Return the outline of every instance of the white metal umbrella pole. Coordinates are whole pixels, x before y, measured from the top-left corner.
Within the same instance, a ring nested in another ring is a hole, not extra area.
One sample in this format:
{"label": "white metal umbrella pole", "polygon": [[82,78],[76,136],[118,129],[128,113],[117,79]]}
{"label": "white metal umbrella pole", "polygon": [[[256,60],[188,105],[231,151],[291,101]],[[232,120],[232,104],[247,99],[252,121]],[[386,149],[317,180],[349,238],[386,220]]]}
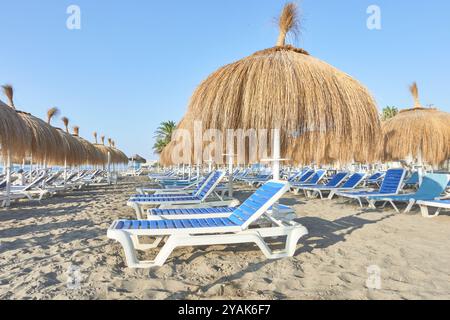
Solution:
{"label": "white metal umbrella pole", "polygon": [[7,207],[10,205],[10,201],[11,183],[11,158],[9,150],[7,154],[6,173],[6,199],[2,205]]}
{"label": "white metal umbrella pole", "polygon": [[111,184],[111,154],[112,153],[108,152],[107,163],[107,178],[108,184]]}
{"label": "white metal umbrella pole", "polygon": [[64,187],[66,186],[67,180],[67,160],[65,156],[64,167]]}
{"label": "white metal umbrella pole", "polygon": [[274,147],[273,154],[274,159],[273,166],[273,178],[276,182],[280,180],[280,159],[281,154],[280,147],[280,131],[281,130],[278,129],[274,130],[274,134],[273,149]]}
{"label": "white metal umbrella pole", "polygon": [[280,136],[280,131],[279,129],[275,129],[274,131],[273,129],[273,159],[264,159],[260,161],[265,162],[271,162],[272,164],[272,170],[273,180],[278,181],[280,180],[280,162],[282,161],[286,161],[289,159],[281,159]]}
{"label": "white metal umbrella pole", "polygon": [[224,156],[228,156],[228,173],[229,171],[228,180],[228,193],[229,197],[233,197],[233,179],[232,175],[233,169],[233,165],[234,155],[232,151],[229,151],[228,154],[224,154]]}
{"label": "white metal umbrella pole", "polygon": [[419,183],[419,186],[421,186],[423,181],[424,173],[424,166],[423,161],[422,152],[419,152],[418,159],[419,168],[418,166]]}
{"label": "white metal umbrella pole", "polygon": [[208,161],[207,160],[208,166],[208,173],[211,173],[212,171],[212,167],[213,159],[210,157]]}

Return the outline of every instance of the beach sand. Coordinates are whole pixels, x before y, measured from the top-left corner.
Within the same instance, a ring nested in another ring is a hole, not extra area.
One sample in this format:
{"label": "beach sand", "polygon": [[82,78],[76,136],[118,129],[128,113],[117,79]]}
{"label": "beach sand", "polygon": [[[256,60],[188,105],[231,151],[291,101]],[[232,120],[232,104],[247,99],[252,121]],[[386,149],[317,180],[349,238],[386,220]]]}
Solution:
{"label": "beach sand", "polygon": [[[307,299],[450,299],[450,215],[446,213],[434,219],[424,219],[417,210],[410,214],[396,214],[393,210],[363,211],[355,204],[348,204],[339,199],[331,201],[312,200],[306,202],[302,197],[289,195],[281,202],[295,207],[299,222],[308,228],[310,234],[300,240],[295,257],[281,260],[267,260],[257,248],[250,244],[176,249],[162,268],[147,270],[133,270],[125,268],[124,257],[120,244],[106,238],[106,231],[113,220],[120,218],[135,218],[133,210],[125,205],[127,198],[145,178],[129,178],[119,185],[83,191],[75,191],[62,196],[38,202],[22,203],[8,209],[0,209],[0,299]],[[244,199],[248,192],[240,192]]]}

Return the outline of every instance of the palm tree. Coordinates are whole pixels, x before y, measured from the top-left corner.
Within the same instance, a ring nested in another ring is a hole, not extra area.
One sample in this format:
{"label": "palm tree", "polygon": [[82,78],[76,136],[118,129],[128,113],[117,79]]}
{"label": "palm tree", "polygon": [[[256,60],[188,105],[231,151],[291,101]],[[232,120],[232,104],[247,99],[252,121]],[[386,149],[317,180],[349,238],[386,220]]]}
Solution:
{"label": "palm tree", "polygon": [[386,121],[394,117],[399,113],[398,108],[397,108],[394,106],[387,106],[387,107],[383,109],[381,117],[383,121]]}
{"label": "palm tree", "polygon": [[160,124],[155,133],[156,142],[153,147],[154,152],[158,154],[160,154],[163,150],[171,141],[173,132],[175,131],[177,124],[173,121],[165,121]]}

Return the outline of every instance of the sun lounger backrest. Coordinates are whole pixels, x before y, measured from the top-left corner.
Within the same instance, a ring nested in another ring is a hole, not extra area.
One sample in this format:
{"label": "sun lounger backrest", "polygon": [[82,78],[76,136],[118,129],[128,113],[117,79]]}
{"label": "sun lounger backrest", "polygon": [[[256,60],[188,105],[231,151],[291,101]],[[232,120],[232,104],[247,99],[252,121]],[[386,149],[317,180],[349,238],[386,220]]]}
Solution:
{"label": "sun lounger backrest", "polygon": [[306,182],[307,180],[311,178],[311,177],[314,173],[314,170],[308,170],[300,177],[299,182],[302,183]]}
{"label": "sun lounger backrest", "polygon": [[192,191],[192,195],[195,196],[199,196],[200,193],[202,189],[205,185],[208,180],[210,180],[210,179],[215,172],[210,172],[212,173],[209,173],[202,179],[200,181],[197,185],[195,189]]}
{"label": "sun lounger backrest", "polygon": [[290,176],[288,180],[290,182],[293,182],[297,180],[297,179],[301,179],[306,173],[310,171],[310,169],[304,169]]}
{"label": "sun lounger backrest", "polygon": [[419,183],[419,173],[417,172],[413,172],[413,173],[405,183],[407,185],[415,185]]}
{"label": "sun lounger backrest", "polygon": [[24,188],[23,191],[27,191],[38,185],[44,181],[48,174],[44,173],[42,175],[33,181]]}
{"label": "sun lounger backrest", "polygon": [[5,178],[4,180],[0,182],[0,190],[5,188],[7,183],[7,181]]}
{"label": "sun lounger backrest", "polygon": [[365,174],[361,173],[355,173],[350,176],[350,177],[342,186],[343,189],[353,189],[359,185],[364,179],[365,178]]}
{"label": "sun lounger backrest", "polygon": [[380,172],[376,172],[376,173],[372,175],[367,179],[369,183],[373,183],[376,182],[382,178],[385,174],[385,173]]}
{"label": "sun lounger backrest", "polygon": [[324,170],[317,170],[314,174],[307,182],[307,183],[314,184],[318,184],[322,178],[323,178],[326,173],[326,171]]}
{"label": "sun lounger backrest", "polygon": [[201,199],[204,199],[208,197],[214,190],[223,178],[225,176],[225,172],[223,171],[216,171],[203,187],[201,189],[198,195]]}
{"label": "sun lounger backrest", "polygon": [[230,217],[233,222],[245,229],[252,223],[258,219],[286,193],[289,189],[290,184],[287,182],[283,182],[269,181],[261,187],[235,210]]}
{"label": "sun lounger backrest", "polygon": [[380,193],[385,194],[397,194],[400,190],[403,181],[406,173],[407,172],[403,169],[391,169],[387,171],[387,172],[380,189]]}
{"label": "sun lounger backrest", "polygon": [[416,196],[425,196],[431,199],[438,198],[445,190],[450,180],[450,175],[442,174],[428,174],[424,176],[423,181],[419,189],[416,193]]}
{"label": "sun lounger backrest", "polygon": [[347,174],[348,173],[342,172],[338,173],[325,185],[328,187],[336,187],[346,178]]}

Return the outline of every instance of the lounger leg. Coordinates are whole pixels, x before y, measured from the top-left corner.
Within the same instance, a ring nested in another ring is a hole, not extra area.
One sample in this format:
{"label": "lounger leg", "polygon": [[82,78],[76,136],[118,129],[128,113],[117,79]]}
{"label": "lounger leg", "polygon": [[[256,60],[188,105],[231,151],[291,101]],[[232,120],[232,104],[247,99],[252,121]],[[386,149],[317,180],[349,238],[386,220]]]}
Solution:
{"label": "lounger leg", "polygon": [[425,218],[433,218],[439,215],[440,213],[441,208],[438,208],[434,215],[430,215],[429,212],[428,206],[422,205],[420,207],[422,215]]}
{"label": "lounger leg", "polygon": [[131,238],[132,241],[135,249],[141,251],[146,251],[148,250],[157,248],[161,242],[164,238],[165,237],[160,237],[156,238],[154,242],[150,244],[141,244],[139,240],[138,236],[132,235]]}
{"label": "lounger leg", "polygon": [[323,198],[323,194],[322,194],[321,190],[317,190],[314,192],[317,192],[315,193],[319,195],[321,200],[325,199]]}
{"label": "lounger leg", "polygon": [[357,198],[358,201],[361,208],[364,208],[361,198]]}
{"label": "lounger leg", "polygon": [[411,199],[409,202],[409,203],[407,207],[404,212],[407,213],[409,213],[412,209],[416,202],[414,199]]}
{"label": "lounger leg", "polygon": [[142,215],[142,210],[141,206],[137,203],[133,203],[132,205],[136,213],[137,219],[138,220],[144,220],[143,213]]}
{"label": "lounger leg", "polygon": [[334,191],[331,191],[328,197],[329,200],[332,200],[334,197],[336,193],[336,191],[332,190]]}
{"label": "lounger leg", "polygon": [[121,244],[124,250],[125,255],[126,263],[129,268],[146,268],[159,267],[163,265],[169,256],[177,245],[177,238],[173,236],[170,237],[156,257],[154,261],[139,261],[136,254],[136,249],[132,237],[129,233],[121,231],[108,234],[108,237],[117,241]]}
{"label": "lounger leg", "polygon": [[369,200],[369,208],[374,209],[376,209],[376,201],[374,200]]}
{"label": "lounger leg", "polygon": [[389,201],[389,202],[398,214],[399,212],[400,214],[400,211],[393,201]]}

